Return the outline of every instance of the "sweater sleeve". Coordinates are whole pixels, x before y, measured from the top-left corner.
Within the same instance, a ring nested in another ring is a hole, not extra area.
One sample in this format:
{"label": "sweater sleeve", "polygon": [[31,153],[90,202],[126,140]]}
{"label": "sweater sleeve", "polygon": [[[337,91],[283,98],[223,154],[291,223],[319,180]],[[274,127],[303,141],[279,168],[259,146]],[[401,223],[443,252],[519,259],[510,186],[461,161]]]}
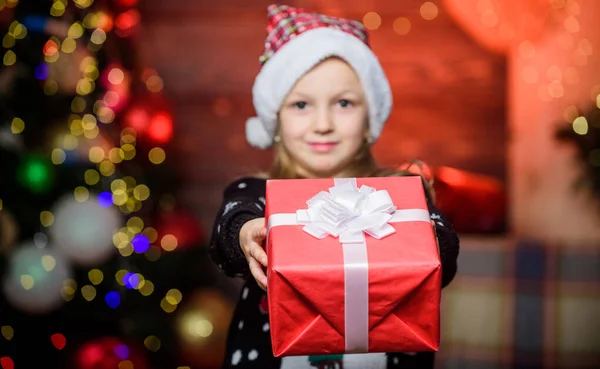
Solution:
{"label": "sweater sleeve", "polygon": [[442,267],[442,288],[448,285],[453,279],[457,271],[457,260],[459,252],[459,239],[451,224],[433,203],[430,196],[426,190],[428,208],[430,213],[431,220],[434,221],[436,235],[438,240],[440,256]]}
{"label": "sweater sleeve", "polygon": [[257,178],[242,178],[230,184],[224,191],[222,205],[217,214],[214,224],[209,248],[212,259],[225,274],[232,277],[247,277],[249,273],[248,263],[239,245],[239,233],[243,224],[252,219],[264,217],[265,207],[265,181]]}

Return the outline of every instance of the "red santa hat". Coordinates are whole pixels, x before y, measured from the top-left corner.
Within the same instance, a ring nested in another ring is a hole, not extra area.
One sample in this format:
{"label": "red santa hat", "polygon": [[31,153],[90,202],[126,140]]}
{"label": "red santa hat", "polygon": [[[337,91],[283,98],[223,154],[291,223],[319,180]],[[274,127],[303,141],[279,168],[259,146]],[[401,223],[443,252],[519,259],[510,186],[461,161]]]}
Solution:
{"label": "red santa hat", "polygon": [[253,103],[258,116],[249,119],[246,123],[246,134],[248,142],[254,147],[265,149],[271,146],[276,132],[278,113],[286,97],[299,79],[319,63],[329,57],[338,57],[348,63],[356,72],[364,90],[369,110],[369,131],[373,142],[378,138],[391,111],[392,105],[391,89],[386,76],[377,58],[369,46],[367,31],[363,25],[357,21],[331,17],[302,9],[281,5],[270,5],[268,9],[267,37],[264,51],[259,60],[262,66],[253,86]]}

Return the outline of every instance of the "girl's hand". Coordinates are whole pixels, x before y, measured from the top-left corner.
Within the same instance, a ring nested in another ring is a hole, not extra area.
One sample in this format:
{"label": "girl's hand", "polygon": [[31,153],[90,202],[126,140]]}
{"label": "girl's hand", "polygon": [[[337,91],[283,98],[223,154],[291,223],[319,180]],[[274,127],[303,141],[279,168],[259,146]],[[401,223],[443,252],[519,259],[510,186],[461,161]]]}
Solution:
{"label": "girl's hand", "polygon": [[266,236],[265,217],[261,218],[256,218],[245,223],[242,227],[239,234],[240,246],[249,264],[249,267],[252,275],[263,290],[267,290],[267,278],[263,270],[263,267],[267,268],[267,256],[262,246]]}

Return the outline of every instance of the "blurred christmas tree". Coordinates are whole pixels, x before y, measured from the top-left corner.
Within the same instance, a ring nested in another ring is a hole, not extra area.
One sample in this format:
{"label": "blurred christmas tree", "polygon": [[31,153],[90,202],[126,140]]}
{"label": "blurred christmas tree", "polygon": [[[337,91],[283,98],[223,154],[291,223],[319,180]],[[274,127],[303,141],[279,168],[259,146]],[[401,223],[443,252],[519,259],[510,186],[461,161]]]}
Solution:
{"label": "blurred christmas tree", "polygon": [[561,125],[557,132],[557,139],[561,142],[572,144],[576,149],[576,154],[582,175],[578,179],[574,185],[576,190],[586,190],[594,197],[596,202],[600,205],[600,93],[596,92],[596,98],[597,102],[596,106],[588,107],[585,111],[581,112],[575,107],[571,106],[566,112],[568,124]]}
{"label": "blurred christmas tree", "polygon": [[[143,65],[137,51],[140,17],[135,0],[0,0],[0,18],[3,66],[0,75],[0,267],[3,294],[0,303],[0,367],[33,368],[41,360],[46,368],[177,368],[177,345],[198,341],[197,353],[220,352],[215,344],[225,330],[229,305],[217,295],[201,290],[212,278],[203,243],[204,237],[194,218],[175,200],[179,182],[166,160],[173,133],[173,117],[158,72]],[[205,296],[205,302],[180,307],[188,295]],[[197,328],[186,336],[181,330],[191,325]]]}

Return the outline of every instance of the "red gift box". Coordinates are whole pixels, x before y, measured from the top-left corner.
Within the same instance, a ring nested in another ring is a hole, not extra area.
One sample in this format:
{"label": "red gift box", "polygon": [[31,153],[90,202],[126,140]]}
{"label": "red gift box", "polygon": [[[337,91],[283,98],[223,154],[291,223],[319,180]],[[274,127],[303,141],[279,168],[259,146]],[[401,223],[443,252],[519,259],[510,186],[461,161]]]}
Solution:
{"label": "red gift box", "polygon": [[430,219],[421,177],[386,177],[382,178],[267,180],[266,201],[268,270],[268,301],[273,354],[277,357],[283,356],[378,352],[410,352],[437,351],[439,343],[439,327],[441,280],[441,265],[435,234]]}

